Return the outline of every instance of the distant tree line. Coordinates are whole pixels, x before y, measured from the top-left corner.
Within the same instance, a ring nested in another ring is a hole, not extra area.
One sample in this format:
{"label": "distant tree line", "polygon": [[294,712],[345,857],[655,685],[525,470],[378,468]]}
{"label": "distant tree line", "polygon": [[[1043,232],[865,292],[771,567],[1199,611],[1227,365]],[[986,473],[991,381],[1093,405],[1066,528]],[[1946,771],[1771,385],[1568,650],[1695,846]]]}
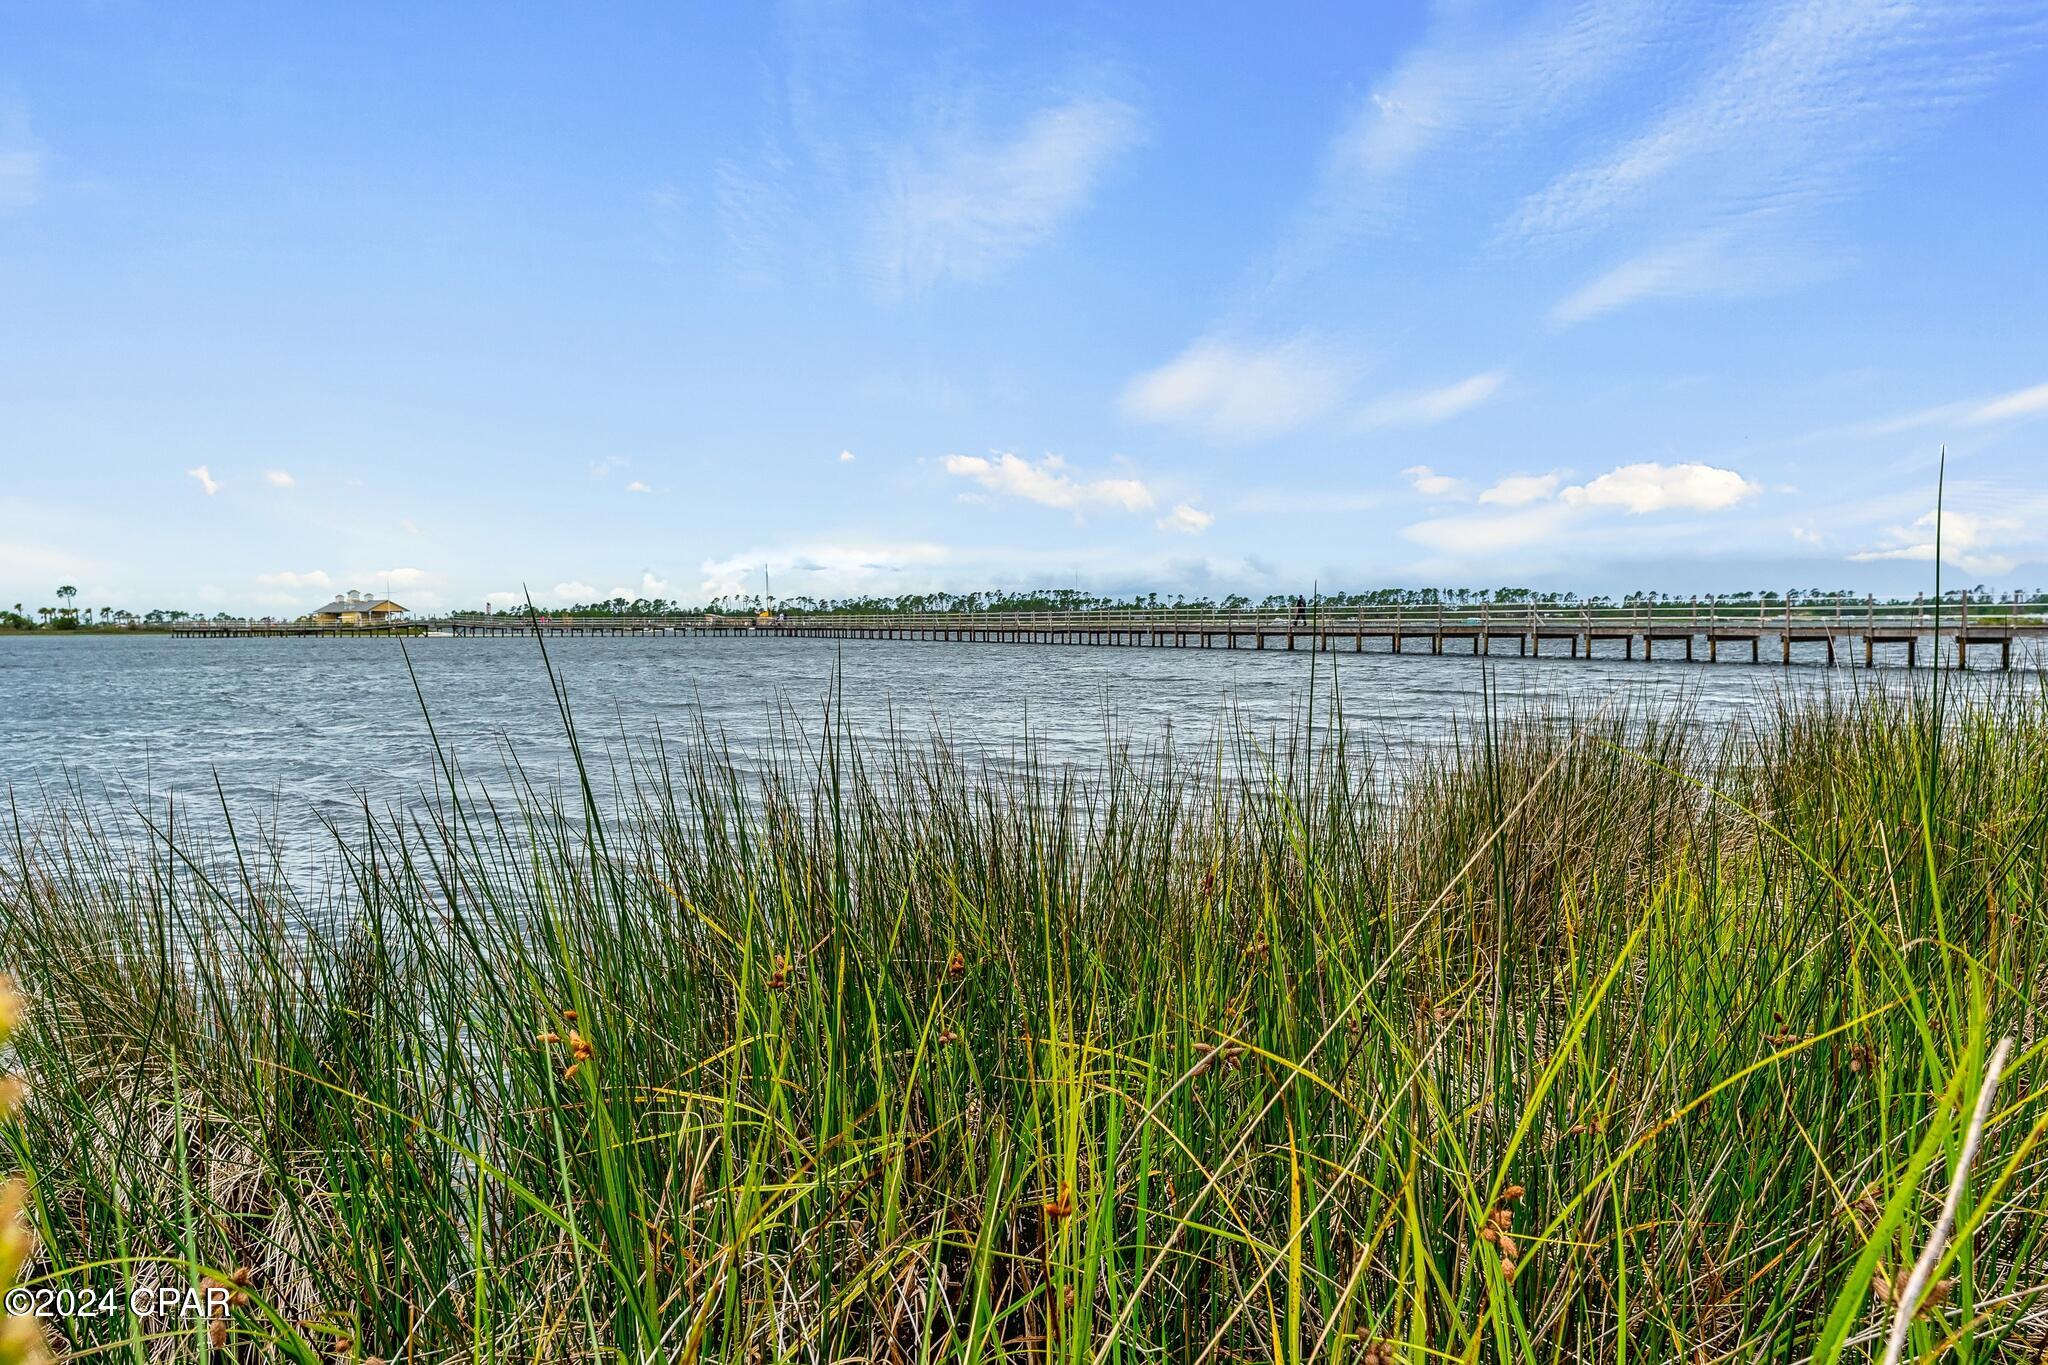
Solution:
{"label": "distant tree line", "polygon": [[[642,617],[704,614],[749,615],[764,609],[791,616],[846,614],[883,615],[984,612],[992,613],[1186,610],[1284,612],[1294,607],[1295,594],[1196,596],[1150,592],[1117,596],[1054,587],[1035,590],[989,590],[961,593],[939,592],[823,598],[802,594],[781,598],[729,593],[700,606],[665,598],[627,597],[541,609],[546,616]],[[1815,600],[1863,600],[1864,596],[1850,588],[1743,591],[1687,596],[1646,589],[1612,597],[1504,586],[1487,589],[1460,587],[1386,587],[1366,591],[1321,593],[1311,603],[1330,612],[1359,607],[1412,606],[1466,609],[1482,606],[1597,607],[1698,603],[1702,605],[1780,607]],[[113,607],[74,607],[78,589],[66,584],[55,592],[58,604],[29,610],[20,602],[0,611],[0,631],[166,628],[183,622],[243,620],[231,612],[199,613],[163,607],[139,613]],[[1981,584],[1943,591],[1948,602],[2047,604],[2048,590],[1993,591]],[[490,613],[459,609],[446,614],[457,619],[479,619]],[[1928,598],[1880,599],[1887,604]]]}
{"label": "distant tree line", "polygon": [[94,630],[161,628],[183,621],[204,620],[232,621],[243,619],[221,610],[211,615],[161,607],[139,614],[126,609],[103,606],[81,607],[75,605],[79,589],[67,583],[54,590],[58,605],[42,605],[30,610],[21,602],[12,603],[11,608],[0,608],[0,630],[13,631],[47,630],[63,632]]}
{"label": "distant tree line", "polygon": [[[881,615],[987,612],[991,613],[1194,610],[1247,611],[1287,611],[1294,605],[1295,594],[1209,596],[1151,592],[1116,596],[1071,589],[915,593],[824,598],[804,594],[766,598],[757,594],[726,594],[699,606],[665,598],[614,598],[540,610],[545,615],[641,617],[702,614],[750,614],[764,609],[794,617],[842,614]],[[1851,588],[1744,591],[1688,596],[1646,589],[1615,596],[1506,587],[1479,589],[1460,587],[1388,587],[1365,591],[1324,593],[1312,600],[1314,605],[1330,611],[1356,607],[1514,605],[1548,607],[1590,607],[1674,604],[1785,606],[1813,600],[1865,599]],[[1944,591],[1944,600],[1959,604],[1966,593],[1972,602],[2048,602],[2048,591],[2001,593],[1995,600],[1984,584]],[[481,618],[488,613],[471,610],[450,613],[459,618]]]}

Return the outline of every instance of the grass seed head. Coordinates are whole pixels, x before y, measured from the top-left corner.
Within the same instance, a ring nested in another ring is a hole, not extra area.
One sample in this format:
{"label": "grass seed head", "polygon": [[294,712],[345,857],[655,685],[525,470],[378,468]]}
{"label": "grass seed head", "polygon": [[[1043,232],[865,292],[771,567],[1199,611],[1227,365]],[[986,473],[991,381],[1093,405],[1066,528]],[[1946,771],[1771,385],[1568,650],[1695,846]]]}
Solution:
{"label": "grass seed head", "polygon": [[1362,1346],[1358,1365],[1394,1365],[1397,1360],[1397,1346],[1394,1342],[1372,1337],[1369,1328],[1360,1327],[1356,1332]]}

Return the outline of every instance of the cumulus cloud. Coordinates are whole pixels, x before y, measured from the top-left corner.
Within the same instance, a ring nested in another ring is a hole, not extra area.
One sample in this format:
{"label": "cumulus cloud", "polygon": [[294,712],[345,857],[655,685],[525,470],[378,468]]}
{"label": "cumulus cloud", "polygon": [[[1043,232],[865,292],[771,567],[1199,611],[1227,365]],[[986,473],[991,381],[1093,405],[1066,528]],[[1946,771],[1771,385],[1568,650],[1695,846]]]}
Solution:
{"label": "cumulus cloud", "polygon": [[1214,516],[1185,503],[1175,505],[1170,513],[1155,523],[1157,529],[1179,534],[1196,535],[1201,533],[1213,524]]}
{"label": "cumulus cloud", "polygon": [[[1697,463],[1669,465],[1645,462],[1621,466],[1582,484],[1561,487],[1560,473],[1505,475],[1478,494],[1476,510],[1426,518],[1402,529],[1407,538],[1446,556],[1448,565],[1527,564],[1502,558],[1514,552],[1560,548],[1564,543],[1649,546],[1691,529],[1665,520],[1631,529],[1613,514],[1629,517],[1655,512],[1710,512],[1725,509],[1759,492],[1761,488],[1734,471]],[[1439,491],[1442,496],[1463,495],[1463,482],[1437,473],[1424,465],[1404,471],[1422,492]]]}
{"label": "cumulus cloud", "polygon": [[1338,402],[1350,384],[1350,366],[1306,336],[1284,341],[1255,345],[1212,339],[1199,340],[1167,363],[1130,381],[1120,400],[1123,411],[1136,420],[1193,427],[1223,441],[1250,441],[1278,436],[1310,424]]}
{"label": "cumulus cloud", "polygon": [[625,492],[637,494],[651,494],[654,490],[646,483],[637,479],[627,483]]}
{"label": "cumulus cloud", "polygon": [[1512,475],[1504,477],[1478,495],[1478,502],[1509,507],[1518,507],[1549,498],[1558,490],[1561,479],[1557,473],[1537,475]]}
{"label": "cumulus cloud", "polygon": [[591,602],[599,599],[598,590],[590,584],[577,580],[571,580],[558,583],[549,591],[549,600],[556,605],[572,605]]}
{"label": "cumulus cloud", "polygon": [[1906,527],[1892,527],[1886,535],[1886,544],[1850,555],[1850,561],[1869,562],[1893,560],[1934,561],[1936,554],[1936,531],[1939,526],[1941,559],[1975,574],[2007,574],[2019,563],[2014,556],[1997,548],[2025,526],[2018,518],[1986,517],[1947,509],[1938,514],[1931,510]]}
{"label": "cumulus cloud", "polygon": [[221,485],[211,474],[208,466],[204,464],[185,471],[186,475],[199,483],[205,495],[213,497],[220,489]]}
{"label": "cumulus cloud", "polygon": [[295,479],[289,472],[281,470],[266,470],[263,475],[266,482],[272,486],[282,488],[290,488],[295,486]]}
{"label": "cumulus cloud", "polygon": [[1368,405],[1358,416],[1362,428],[1431,425],[1445,421],[1488,401],[1499,389],[1505,377],[1499,370],[1479,373],[1447,386],[1384,397]]}
{"label": "cumulus cloud", "polygon": [[427,571],[414,567],[398,567],[374,570],[364,576],[373,582],[389,588],[423,585],[435,577]]}
{"label": "cumulus cloud", "polygon": [[1010,136],[990,138],[954,130],[898,150],[884,170],[870,228],[872,270],[886,291],[917,290],[945,280],[979,280],[1051,238],[1063,223],[1085,205],[1109,163],[1141,138],[1141,120],[1132,105],[1102,95],[1084,95],[1035,111]]}
{"label": "cumulus cloud", "polygon": [[1582,485],[1565,488],[1559,495],[1563,501],[1574,506],[1618,507],[1634,515],[1669,510],[1715,511],[1730,507],[1757,493],[1760,487],[1735,471],[1694,462],[1668,465],[1650,461],[1621,466]]}
{"label": "cumulus cloud", "polygon": [[1100,506],[1134,513],[1150,508],[1157,501],[1153,492],[1142,480],[1128,478],[1074,479],[1062,457],[1051,453],[1035,464],[1012,453],[1000,453],[993,459],[976,456],[948,455],[942,465],[950,475],[971,479],[989,492],[1077,512]]}
{"label": "cumulus cloud", "polygon": [[846,463],[854,462],[856,458],[855,454],[849,449],[842,449],[837,457],[839,462]]}
{"label": "cumulus cloud", "polygon": [[1441,474],[1428,465],[1414,465],[1401,471],[1410,481],[1415,490],[1427,497],[1442,498],[1461,495],[1464,487],[1463,481],[1457,478]]}

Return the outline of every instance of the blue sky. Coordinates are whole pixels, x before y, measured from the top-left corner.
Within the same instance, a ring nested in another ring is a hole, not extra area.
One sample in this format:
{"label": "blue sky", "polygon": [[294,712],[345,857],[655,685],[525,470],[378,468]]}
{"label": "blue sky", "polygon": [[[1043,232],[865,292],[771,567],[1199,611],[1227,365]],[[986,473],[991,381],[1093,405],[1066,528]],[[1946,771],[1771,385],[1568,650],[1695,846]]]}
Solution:
{"label": "blue sky", "polygon": [[696,600],[773,577],[778,593],[1044,585],[1223,593],[1434,583],[1681,592],[1816,586],[1907,592],[1931,582],[1936,452],[1948,443],[1947,572],[1999,588],[2048,586],[2048,7],[1969,0],[1342,6],[378,6],[0,2],[0,606],[78,584],[81,604],[298,612],[347,587],[389,591],[414,608],[644,594]]}

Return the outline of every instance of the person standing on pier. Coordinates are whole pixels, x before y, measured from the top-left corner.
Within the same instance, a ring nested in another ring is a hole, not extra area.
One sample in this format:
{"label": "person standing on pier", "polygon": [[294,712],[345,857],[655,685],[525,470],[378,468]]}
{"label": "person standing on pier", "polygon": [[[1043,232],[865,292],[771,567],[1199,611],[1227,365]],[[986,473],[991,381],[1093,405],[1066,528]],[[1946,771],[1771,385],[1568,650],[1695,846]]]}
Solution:
{"label": "person standing on pier", "polygon": [[1307,605],[1305,600],[1301,595],[1297,594],[1293,601],[1292,620],[1296,625],[1305,621]]}

